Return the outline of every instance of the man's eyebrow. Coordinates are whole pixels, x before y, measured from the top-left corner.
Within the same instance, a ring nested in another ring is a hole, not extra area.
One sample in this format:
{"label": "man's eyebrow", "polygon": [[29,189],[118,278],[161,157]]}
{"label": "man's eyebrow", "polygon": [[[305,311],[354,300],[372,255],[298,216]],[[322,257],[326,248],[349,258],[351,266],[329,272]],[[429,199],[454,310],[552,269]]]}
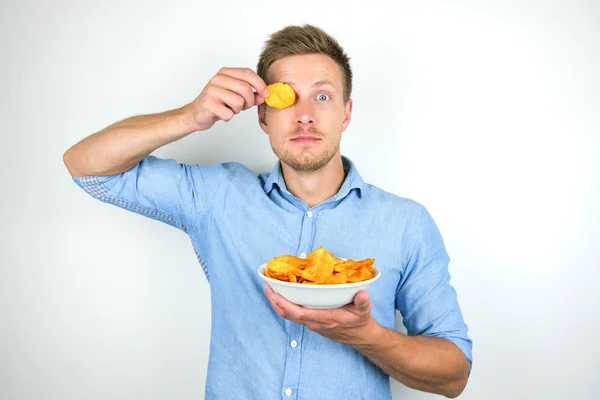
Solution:
{"label": "man's eyebrow", "polygon": [[313,87],[321,86],[325,85],[329,85],[335,87],[335,85],[329,80],[320,80],[314,83],[313,82]]}
{"label": "man's eyebrow", "polygon": [[[326,80],[321,80],[317,81],[312,84],[312,87],[317,87],[325,85],[329,85],[334,87],[335,89],[336,87],[332,81],[325,79]],[[294,86],[296,82],[292,81],[286,81],[284,82],[290,85],[290,86]]]}

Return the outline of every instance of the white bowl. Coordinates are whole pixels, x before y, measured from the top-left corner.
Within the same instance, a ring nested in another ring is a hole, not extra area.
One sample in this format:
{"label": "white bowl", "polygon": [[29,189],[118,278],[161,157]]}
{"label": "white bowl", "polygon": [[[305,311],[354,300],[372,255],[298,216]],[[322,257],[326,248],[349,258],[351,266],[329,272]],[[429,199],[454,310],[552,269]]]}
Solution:
{"label": "white bowl", "polygon": [[337,308],[353,302],[355,295],[361,290],[367,290],[370,285],[380,277],[380,270],[374,267],[375,272],[375,276],[371,279],[359,282],[340,284],[304,284],[282,281],[268,277],[263,274],[263,269],[267,267],[266,263],[259,267],[257,271],[259,276],[268,283],[274,291],[278,293],[291,302],[309,308],[322,309]]}

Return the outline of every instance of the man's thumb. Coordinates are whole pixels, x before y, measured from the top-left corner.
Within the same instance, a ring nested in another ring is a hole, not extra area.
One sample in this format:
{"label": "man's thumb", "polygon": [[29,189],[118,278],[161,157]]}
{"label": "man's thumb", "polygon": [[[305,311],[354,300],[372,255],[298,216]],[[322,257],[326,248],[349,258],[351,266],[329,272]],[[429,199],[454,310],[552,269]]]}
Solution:
{"label": "man's thumb", "polygon": [[368,307],[370,303],[370,301],[369,296],[367,291],[361,290],[363,291],[359,291],[355,297],[354,302],[358,307],[363,308],[363,309]]}

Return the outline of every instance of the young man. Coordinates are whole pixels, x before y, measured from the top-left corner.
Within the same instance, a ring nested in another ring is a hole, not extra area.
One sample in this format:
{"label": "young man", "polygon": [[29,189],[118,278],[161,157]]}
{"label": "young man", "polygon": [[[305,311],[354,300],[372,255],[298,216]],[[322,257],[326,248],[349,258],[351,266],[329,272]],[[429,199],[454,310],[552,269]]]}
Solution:
{"label": "young man", "polygon": [[[212,330],[206,392],[206,399],[390,399],[389,375],[412,388],[456,398],[464,390],[470,370],[472,345],[448,274],[448,257],[438,229],[423,205],[396,196],[364,182],[352,162],[340,154],[341,133],[348,127],[352,112],[351,88],[352,76],[348,58],[337,42],[319,28],[309,25],[288,27],[272,35],[261,54],[256,74],[250,69],[222,68],[191,104],[169,112],[128,118],[82,140],[66,152],[63,160],[76,183],[97,199],[176,226],[188,234],[211,286]],[[352,304],[332,310],[307,309],[288,302],[265,285],[256,274],[257,267],[277,255],[290,254],[303,256],[320,246],[340,257],[356,259],[375,258],[382,275],[367,291],[358,292]],[[279,160],[272,172],[256,175],[239,163],[204,165],[184,165],[150,156],[155,149],[192,133],[207,130],[218,120],[229,121],[235,114],[257,106],[259,123]],[[264,104],[268,83],[285,82],[292,86],[297,96],[294,106],[277,110]],[[396,309],[400,311],[409,335],[394,332]]]}

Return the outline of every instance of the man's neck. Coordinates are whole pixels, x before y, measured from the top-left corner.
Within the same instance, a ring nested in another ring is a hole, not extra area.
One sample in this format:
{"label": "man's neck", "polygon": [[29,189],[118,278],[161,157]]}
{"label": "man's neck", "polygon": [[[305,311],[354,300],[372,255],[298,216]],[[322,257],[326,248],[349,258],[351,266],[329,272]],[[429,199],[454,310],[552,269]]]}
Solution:
{"label": "man's neck", "polygon": [[311,207],[312,207],[333,196],[340,190],[345,178],[345,174],[341,156],[337,155],[324,167],[318,171],[306,172],[299,172],[294,170],[284,163],[281,163],[282,174],[288,191]]}

